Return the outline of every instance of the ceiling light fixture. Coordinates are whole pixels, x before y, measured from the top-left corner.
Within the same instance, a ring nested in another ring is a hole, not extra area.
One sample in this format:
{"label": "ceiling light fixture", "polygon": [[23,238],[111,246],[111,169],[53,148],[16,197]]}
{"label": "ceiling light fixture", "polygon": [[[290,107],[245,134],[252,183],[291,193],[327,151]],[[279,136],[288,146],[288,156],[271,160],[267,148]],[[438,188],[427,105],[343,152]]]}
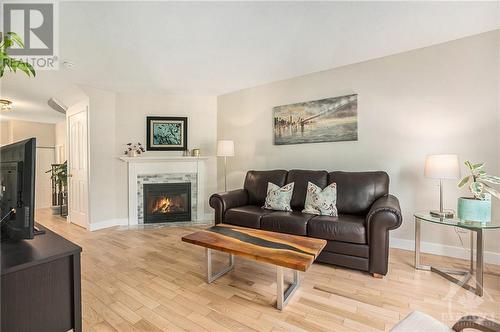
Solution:
{"label": "ceiling light fixture", "polygon": [[0,99],[0,110],[3,111],[10,111],[12,108],[12,101],[5,99]]}

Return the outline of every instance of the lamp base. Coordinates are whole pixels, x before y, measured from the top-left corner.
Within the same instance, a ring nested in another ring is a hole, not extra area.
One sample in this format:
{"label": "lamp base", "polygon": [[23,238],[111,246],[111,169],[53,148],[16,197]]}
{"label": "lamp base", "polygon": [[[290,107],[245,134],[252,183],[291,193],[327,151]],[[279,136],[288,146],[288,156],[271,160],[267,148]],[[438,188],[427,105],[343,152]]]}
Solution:
{"label": "lamp base", "polygon": [[445,210],[441,211],[437,210],[431,210],[430,212],[431,216],[438,218],[446,218],[451,219],[449,218],[454,218],[455,214],[456,213],[452,210]]}

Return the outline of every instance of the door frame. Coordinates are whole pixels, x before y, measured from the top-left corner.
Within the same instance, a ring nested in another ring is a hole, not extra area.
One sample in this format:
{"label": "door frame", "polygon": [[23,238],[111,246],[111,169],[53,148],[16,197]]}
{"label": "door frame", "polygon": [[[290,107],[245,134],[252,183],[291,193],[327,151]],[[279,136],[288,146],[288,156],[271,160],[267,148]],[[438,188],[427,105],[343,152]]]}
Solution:
{"label": "door frame", "polygon": [[[66,156],[68,163],[68,171],[71,169],[70,164],[71,147],[70,142],[70,123],[69,118],[72,116],[82,112],[86,113],[86,122],[87,140],[86,144],[87,156],[87,170],[86,174],[87,188],[87,212],[86,216],[85,229],[90,230],[90,218],[91,214],[90,193],[90,143],[89,110],[89,101],[90,100],[86,99],[73,105],[67,109],[66,114]],[[67,222],[71,224],[70,203],[70,192],[69,187],[70,185],[70,181],[68,181],[68,211]]]}
{"label": "door frame", "polygon": [[[38,156],[41,151],[52,150],[53,154],[53,156],[51,164],[55,164],[55,147],[47,146],[36,146],[36,161],[35,174],[39,171],[41,166],[38,164],[40,159],[39,160]],[[37,198],[41,195],[35,195],[35,210],[52,208],[53,207],[52,202],[52,193],[50,196],[50,202],[48,206],[40,207],[37,203]],[[35,184],[39,180],[39,176],[37,175],[36,174],[35,180]],[[36,189],[39,186],[35,185],[35,193],[36,193]],[[42,172],[47,173],[45,168]]]}

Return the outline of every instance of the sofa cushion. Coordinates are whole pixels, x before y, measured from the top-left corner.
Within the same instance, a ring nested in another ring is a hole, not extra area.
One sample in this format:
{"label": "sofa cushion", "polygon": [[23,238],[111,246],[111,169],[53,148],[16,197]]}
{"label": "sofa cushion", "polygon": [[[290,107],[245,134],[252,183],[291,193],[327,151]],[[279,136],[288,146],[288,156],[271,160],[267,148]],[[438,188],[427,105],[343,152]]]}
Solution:
{"label": "sofa cushion", "polygon": [[273,170],[269,171],[248,171],[245,178],[244,187],[248,193],[249,201],[248,201],[250,205],[256,205],[260,207],[263,205],[266,197],[267,191],[268,182],[273,183],[280,187],[285,186],[286,177],[288,172],[285,170]]}
{"label": "sofa cushion", "polygon": [[376,199],[388,194],[389,180],[387,173],[383,172],[343,172],[338,171],[329,173],[328,178],[328,183],[336,182],[337,186],[337,207],[339,213],[350,214],[366,215],[371,206]]}
{"label": "sofa cushion", "polygon": [[346,215],[344,214],[337,217],[325,216],[315,216],[307,223],[307,236],[323,239],[362,244],[367,243],[366,239],[365,218],[360,216],[352,215]]}
{"label": "sofa cushion", "polygon": [[281,211],[268,214],[262,217],[261,222],[261,229],[271,231],[290,234],[306,236],[307,234],[307,223],[314,215],[309,214],[305,214],[298,212],[286,212]]}
{"label": "sofa cushion", "polygon": [[308,213],[318,215],[338,216],[338,213],[336,205],[337,194],[336,187],[336,183],[332,183],[322,190],[321,188],[310,182],[308,182],[307,192],[303,213]]}
{"label": "sofa cushion", "polygon": [[294,183],[290,183],[282,187],[280,187],[270,182],[268,184],[267,194],[263,208],[272,210],[283,211],[292,211],[290,204],[291,199],[293,192],[294,187]]}
{"label": "sofa cushion", "polygon": [[286,183],[295,183],[293,197],[292,195],[291,205],[292,209],[296,211],[301,211],[304,207],[307,189],[308,181],[316,185],[322,189],[327,186],[328,174],[326,171],[300,170],[290,170],[287,176]]}
{"label": "sofa cushion", "polygon": [[274,211],[266,210],[260,207],[252,205],[248,205],[234,208],[232,208],[226,211],[224,218],[224,223],[240,226],[253,228],[260,229],[261,221],[261,217]]}

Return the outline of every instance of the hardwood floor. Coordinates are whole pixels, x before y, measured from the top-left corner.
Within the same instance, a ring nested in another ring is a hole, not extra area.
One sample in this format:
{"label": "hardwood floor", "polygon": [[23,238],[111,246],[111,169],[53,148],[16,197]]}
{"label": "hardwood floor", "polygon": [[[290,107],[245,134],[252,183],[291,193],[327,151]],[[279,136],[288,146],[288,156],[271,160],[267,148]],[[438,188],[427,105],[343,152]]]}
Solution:
{"label": "hardwood floor", "polygon": [[[419,310],[429,314],[451,326],[457,319],[466,314],[476,314],[500,321],[500,266],[486,266],[484,297],[480,298],[431,272],[413,270],[413,252],[391,249],[389,273],[382,279],[374,278],[366,273],[315,263],[302,277],[301,286],[282,313],[275,308],[275,270],[273,266],[236,258],[236,269],[208,286],[205,280],[205,263],[204,248],[181,242],[181,237],[197,229],[185,227],[162,227],[139,229],[115,228],[92,232],[67,223],[61,218],[51,216],[48,210],[40,210],[36,221],[82,246],[82,287],[84,331],[320,331],[381,331],[388,330],[411,311]],[[424,262],[450,267],[467,267],[467,261],[437,256],[423,255]]]}

